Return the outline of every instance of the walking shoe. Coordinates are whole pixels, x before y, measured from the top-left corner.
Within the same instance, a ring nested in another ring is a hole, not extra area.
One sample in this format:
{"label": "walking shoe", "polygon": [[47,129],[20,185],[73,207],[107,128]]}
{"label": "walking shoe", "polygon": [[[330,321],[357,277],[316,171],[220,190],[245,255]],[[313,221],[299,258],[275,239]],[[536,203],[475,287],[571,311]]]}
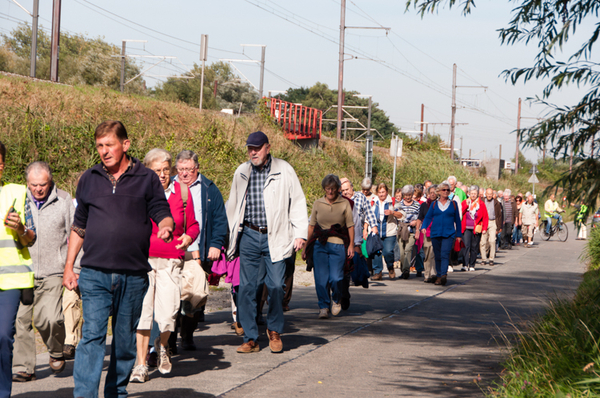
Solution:
{"label": "walking shoe", "polygon": [[128,381],[132,382],[143,383],[149,380],[148,371],[148,370],[147,366],[143,365],[136,365],[131,373],[130,380]]}
{"label": "walking shoe", "polygon": [[323,308],[319,310],[318,320],[319,319],[328,319],[329,317],[329,309],[325,308]]}
{"label": "walking shoe", "polygon": [[149,368],[153,368],[157,367],[158,361],[158,355],[156,351],[148,352],[148,353],[146,357],[146,361],[147,365]]}
{"label": "walking shoe", "polygon": [[445,275],[441,277],[441,285],[444,286],[446,285],[447,281],[447,275],[446,277]]}
{"label": "walking shoe", "polygon": [[239,322],[234,322],[232,325],[235,331],[236,335],[241,336],[245,335],[244,334],[244,330]]}
{"label": "walking shoe", "polygon": [[12,381],[15,382],[27,382],[36,380],[35,372],[30,374],[23,371],[20,371],[13,374],[12,375]]}
{"label": "walking shoe", "polygon": [[449,265],[448,267],[448,271],[446,272],[454,272],[454,271],[453,267]]}
{"label": "walking shoe", "polygon": [[417,277],[421,277],[423,276],[423,272],[421,271],[417,271],[416,275]]}
{"label": "walking shoe", "polygon": [[76,350],[75,346],[70,344],[66,344],[63,348],[63,353],[65,360],[70,360],[74,359]]}
{"label": "walking shoe", "polygon": [[337,316],[340,313],[341,309],[341,304],[333,302],[332,303],[331,308],[331,312],[333,316]]}
{"label": "walking shoe", "polygon": [[375,274],[370,278],[375,281],[378,280],[382,280],[382,272],[378,272],[380,273]]}
{"label": "walking shoe", "polygon": [[289,305],[283,305],[283,311],[286,312],[290,311],[290,309]]}
{"label": "walking shoe", "polygon": [[410,273],[411,272],[407,270],[402,272],[401,277],[403,279],[409,279]]}
{"label": "walking shoe", "polygon": [[155,351],[156,349],[158,356],[158,362],[157,366],[160,373],[164,374],[168,374],[171,372],[172,368],[169,349],[161,344],[160,339],[160,335],[154,342]]}
{"label": "walking shoe", "polygon": [[280,336],[280,334],[274,331],[269,331],[271,330],[267,329],[267,334],[269,338],[269,346],[271,350],[272,353],[281,353],[283,349],[282,342]]}
{"label": "walking shoe", "polygon": [[58,358],[56,358],[50,357],[49,361],[49,365],[51,369],[54,374],[57,374],[63,371],[65,367],[65,361],[64,357]]}
{"label": "walking shoe", "polygon": [[494,266],[495,265],[493,260],[489,260],[488,265],[490,266]]}
{"label": "walking shoe", "polygon": [[395,279],[396,276],[395,271],[393,268],[392,269],[388,269],[388,275],[391,280]]}
{"label": "walking shoe", "polygon": [[463,271],[468,271],[468,268],[466,266],[462,266],[461,269],[461,271],[465,272]]}
{"label": "walking shoe", "polygon": [[345,297],[342,297],[340,301],[342,311],[343,310],[348,310],[348,309],[350,305],[350,299]]}
{"label": "walking shoe", "polygon": [[260,349],[258,344],[252,340],[249,341],[244,343],[237,349],[238,354],[239,353],[248,353],[259,352]]}
{"label": "walking shoe", "polygon": [[181,344],[182,349],[186,351],[194,351],[197,349],[193,339],[186,340],[182,339]]}
{"label": "walking shoe", "polygon": [[475,271],[475,268],[473,267],[469,267],[469,271]]}
{"label": "walking shoe", "polygon": [[442,278],[436,278],[435,282],[433,283],[436,285],[441,285],[441,282]]}

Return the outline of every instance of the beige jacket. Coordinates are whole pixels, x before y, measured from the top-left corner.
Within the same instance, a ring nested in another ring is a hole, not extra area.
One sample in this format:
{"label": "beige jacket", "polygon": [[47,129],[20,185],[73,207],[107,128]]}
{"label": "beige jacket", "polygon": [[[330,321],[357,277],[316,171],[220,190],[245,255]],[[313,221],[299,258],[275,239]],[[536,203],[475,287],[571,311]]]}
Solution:
{"label": "beige jacket", "polygon": [[[285,161],[273,157],[270,172],[266,179],[263,193],[264,198],[268,232],[268,243],[272,262],[277,262],[290,257],[294,250],[294,240],[298,238],[307,239],[308,231],[308,221],[306,201],[300,182],[292,166]],[[237,245],[239,235],[243,228],[246,203],[246,194],[252,166],[249,161],[239,166],[234,175],[226,210],[229,226],[229,235],[230,239],[227,254],[229,260],[233,259],[238,250]]]}

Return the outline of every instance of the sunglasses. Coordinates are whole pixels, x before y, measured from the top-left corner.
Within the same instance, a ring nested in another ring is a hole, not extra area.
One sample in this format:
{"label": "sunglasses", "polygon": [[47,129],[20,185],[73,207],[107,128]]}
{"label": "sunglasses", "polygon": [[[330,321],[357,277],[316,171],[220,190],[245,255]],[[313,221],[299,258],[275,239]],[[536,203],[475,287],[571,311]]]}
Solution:
{"label": "sunglasses", "polygon": [[439,190],[442,192],[450,192],[450,189],[443,189]]}

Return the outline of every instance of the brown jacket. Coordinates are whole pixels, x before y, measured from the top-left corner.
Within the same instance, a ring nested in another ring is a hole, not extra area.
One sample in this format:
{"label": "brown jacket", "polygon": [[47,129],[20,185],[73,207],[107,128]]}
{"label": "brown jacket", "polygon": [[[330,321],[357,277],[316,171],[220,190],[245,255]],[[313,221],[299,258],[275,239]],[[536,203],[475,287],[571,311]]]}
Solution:
{"label": "brown jacket", "polygon": [[[503,209],[502,205],[498,200],[494,199],[493,198],[494,206],[495,220],[490,220],[495,222],[496,224],[497,231],[501,231],[503,224]],[[485,197],[482,201],[486,204],[487,200]]]}

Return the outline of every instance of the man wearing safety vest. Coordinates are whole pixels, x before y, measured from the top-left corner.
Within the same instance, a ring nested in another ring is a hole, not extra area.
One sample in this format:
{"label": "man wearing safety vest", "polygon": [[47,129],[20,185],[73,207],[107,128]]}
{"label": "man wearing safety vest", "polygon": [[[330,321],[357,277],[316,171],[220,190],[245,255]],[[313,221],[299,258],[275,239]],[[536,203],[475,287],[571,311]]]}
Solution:
{"label": "man wearing safety vest", "polygon": [[26,186],[16,184],[6,184],[1,181],[5,166],[6,154],[6,147],[0,141],[0,213],[3,218],[3,225],[0,229],[0,366],[0,397],[7,397],[11,396],[12,380],[12,357],[16,314],[18,310],[23,289],[32,289],[34,285],[34,277],[31,267],[31,259],[27,247],[34,243],[36,236],[32,218],[25,213]]}
{"label": "man wearing safety vest", "polygon": [[552,226],[552,218],[559,219],[562,221],[562,217],[558,213],[563,211],[558,204],[555,199],[555,195],[551,194],[549,199],[545,203],[544,207],[545,213],[545,217],[547,221],[546,230],[546,234],[549,234]]}
{"label": "man wearing safety vest", "polygon": [[574,205],[579,210],[575,219],[575,225],[577,229],[578,234],[576,240],[587,240],[587,228],[586,223],[587,219],[588,207],[581,201],[580,205]]}

